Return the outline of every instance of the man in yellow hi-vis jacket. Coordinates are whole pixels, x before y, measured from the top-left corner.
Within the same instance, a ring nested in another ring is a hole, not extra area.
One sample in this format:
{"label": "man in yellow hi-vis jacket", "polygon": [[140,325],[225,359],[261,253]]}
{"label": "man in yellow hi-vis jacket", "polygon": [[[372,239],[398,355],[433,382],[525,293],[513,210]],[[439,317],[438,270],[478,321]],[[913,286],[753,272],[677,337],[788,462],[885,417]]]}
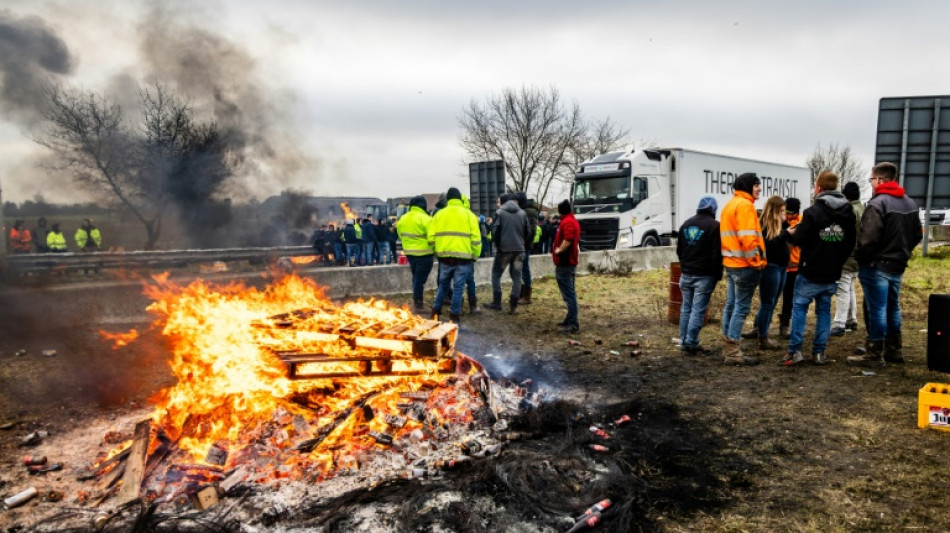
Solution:
{"label": "man in yellow hi-vis jacket", "polygon": [[432,311],[435,317],[441,314],[443,301],[447,294],[451,282],[452,298],[450,310],[450,319],[457,324],[460,320],[466,279],[481,251],[481,235],[476,215],[464,207],[460,191],[453,186],[446,193],[447,205],[434,216],[428,230],[428,242],[431,243],[441,264],[439,275],[439,285]]}

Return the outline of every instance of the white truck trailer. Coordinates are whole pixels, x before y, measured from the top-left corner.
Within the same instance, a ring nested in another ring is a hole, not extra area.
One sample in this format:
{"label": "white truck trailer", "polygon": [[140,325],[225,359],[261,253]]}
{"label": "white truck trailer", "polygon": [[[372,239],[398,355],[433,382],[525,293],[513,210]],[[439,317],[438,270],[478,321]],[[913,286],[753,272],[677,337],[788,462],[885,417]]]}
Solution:
{"label": "white truck trailer", "polygon": [[802,202],[802,210],[811,204],[810,173],[808,168],[714,154],[679,148],[653,148],[612,152],[597,156],[582,164],[575,174],[572,192],[574,210],[581,227],[580,247],[583,251],[621,249],[643,246],[668,245],[682,223],[694,214],[700,199],[706,195],[715,196],[719,206],[718,217],[723,207],[733,196],[733,183],[738,176],[747,172],[754,172],[760,177],[762,188],[756,207],[760,210],[769,196],[796,197]]}

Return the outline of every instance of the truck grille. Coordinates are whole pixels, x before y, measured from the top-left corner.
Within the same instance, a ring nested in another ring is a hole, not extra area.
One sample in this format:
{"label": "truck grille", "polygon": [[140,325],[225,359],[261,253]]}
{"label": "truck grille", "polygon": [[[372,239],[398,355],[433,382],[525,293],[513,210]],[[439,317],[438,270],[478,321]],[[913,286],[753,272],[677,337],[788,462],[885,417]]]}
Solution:
{"label": "truck grille", "polygon": [[615,218],[605,218],[603,219],[588,219],[579,221],[581,229],[580,241],[579,245],[581,251],[607,250],[616,249],[619,227],[619,219]]}

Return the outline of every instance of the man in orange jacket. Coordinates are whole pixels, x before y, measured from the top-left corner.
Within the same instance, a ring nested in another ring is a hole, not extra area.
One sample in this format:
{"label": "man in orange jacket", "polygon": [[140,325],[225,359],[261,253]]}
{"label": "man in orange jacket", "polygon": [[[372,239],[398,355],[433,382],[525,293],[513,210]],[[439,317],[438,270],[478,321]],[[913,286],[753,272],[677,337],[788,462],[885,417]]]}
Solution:
{"label": "man in orange jacket", "polygon": [[741,349],[741,333],[746,318],[750,311],[754,293],[759,281],[762,270],[766,264],[764,240],[754,202],[760,197],[761,183],[755,173],[743,173],[734,182],[735,195],[722,210],[720,222],[721,247],[727,282],[727,298],[723,313],[722,324],[724,364],[747,366],[759,364],[759,358],[744,354]]}
{"label": "man in orange jacket", "polygon": [[16,220],[13,227],[10,231],[9,238],[12,251],[17,254],[28,253],[31,251],[31,234],[29,230],[25,228],[23,220]]}

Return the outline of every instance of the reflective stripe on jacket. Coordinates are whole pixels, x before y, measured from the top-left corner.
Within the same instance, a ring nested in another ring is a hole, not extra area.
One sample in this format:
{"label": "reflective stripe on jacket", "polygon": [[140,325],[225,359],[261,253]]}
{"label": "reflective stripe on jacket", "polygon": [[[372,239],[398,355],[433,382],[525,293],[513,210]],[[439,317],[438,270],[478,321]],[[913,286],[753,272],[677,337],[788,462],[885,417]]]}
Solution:
{"label": "reflective stripe on jacket", "polygon": [[737,191],[734,196],[723,209],[720,223],[721,247],[724,266],[734,268],[764,268],[766,264],[764,239],[762,234],[759,220],[750,194],[743,191]]}
{"label": "reflective stripe on jacket", "polygon": [[[798,271],[799,267],[801,251],[799,247],[789,244],[790,258],[787,268],[787,272],[793,272]],[[789,228],[793,228],[799,224],[801,220],[801,216],[800,214],[793,217],[787,217],[787,221],[789,224]]]}
{"label": "reflective stripe on jacket", "polygon": [[417,256],[427,256],[434,254],[434,249],[428,240],[428,229],[431,223],[432,219],[420,206],[412,206],[409,211],[400,218],[396,224],[396,229],[403,246],[403,251],[405,255]]}
{"label": "reflective stripe on jacket", "polygon": [[428,241],[434,248],[436,256],[440,258],[450,258],[473,261],[481,254],[481,236],[478,224],[478,220],[474,213],[464,207],[461,199],[453,199],[448,201],[448,205],[433,217],[428,229]]}

